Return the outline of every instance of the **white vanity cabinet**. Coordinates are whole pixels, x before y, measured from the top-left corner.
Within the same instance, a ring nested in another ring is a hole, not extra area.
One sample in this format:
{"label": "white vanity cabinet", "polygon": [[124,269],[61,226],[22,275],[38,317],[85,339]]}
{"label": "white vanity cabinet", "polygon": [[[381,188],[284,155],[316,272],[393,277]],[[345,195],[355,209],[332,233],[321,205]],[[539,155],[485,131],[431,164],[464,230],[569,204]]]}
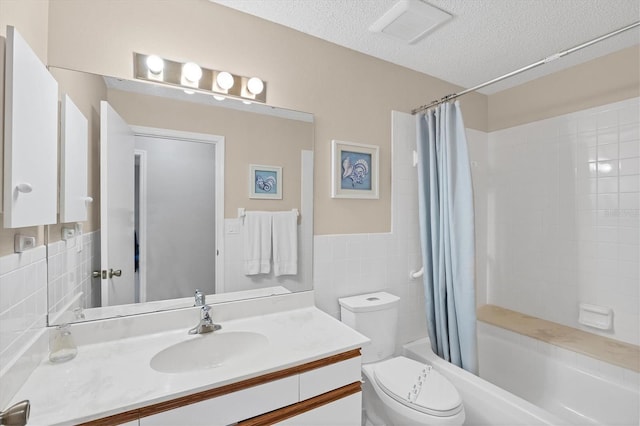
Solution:
{"label": "white vanity cabinet", "polygon": [[120,424],[145,426],[172,425],[224,425],[235,424],[239,426],[288,425],[320,425],[324,426],[341,425],[360,426],[362,401],[361,382],[361,358],[359,348],[318,360],[216,388],[199,392],[149,406],[86,423],[93,426]]}
{"label": "white vanity cabinet", "polygon": [[146,417],[140,418],[140,426],[177,425],[211,425],[213,420],[214,424],[225,425],[232,424],[249,417],[253,417],[298,402],[298,383],[296,375],[273,381],[192,404],[184,406],[168,411]]}

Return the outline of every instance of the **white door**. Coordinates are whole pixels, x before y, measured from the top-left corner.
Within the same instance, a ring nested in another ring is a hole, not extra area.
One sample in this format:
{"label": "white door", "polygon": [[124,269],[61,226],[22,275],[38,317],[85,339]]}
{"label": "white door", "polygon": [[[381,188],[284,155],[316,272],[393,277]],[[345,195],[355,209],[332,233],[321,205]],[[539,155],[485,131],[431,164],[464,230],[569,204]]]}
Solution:
{"label": "white door", "polygon": [[135,242],[134,229],[134,134],[130,127],[107,102],[102,101],[100,115],[101,124],[100,171],[100,180],[101,254],[102,283],[101,288],[102,306],[126,304],[135,302],[134,268],[134,248]]}

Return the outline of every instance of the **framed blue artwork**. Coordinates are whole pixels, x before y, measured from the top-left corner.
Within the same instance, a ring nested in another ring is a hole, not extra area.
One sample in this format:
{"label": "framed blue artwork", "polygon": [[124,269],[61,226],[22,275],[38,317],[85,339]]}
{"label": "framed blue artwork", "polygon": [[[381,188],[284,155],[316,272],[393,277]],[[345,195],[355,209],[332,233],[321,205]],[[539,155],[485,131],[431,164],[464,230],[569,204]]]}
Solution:
{"label": "framed blue artwork", "polygon": [[250,164],[249,189],[249,198],[254,199],[282,199],[282,167]]}
{"label": "framed blue artwork", "polygon": [[333,140],[332,145],[332,198],[378,199],[379,165],[378,158],[379,150],[379,146],[361,144],[357,143]]}

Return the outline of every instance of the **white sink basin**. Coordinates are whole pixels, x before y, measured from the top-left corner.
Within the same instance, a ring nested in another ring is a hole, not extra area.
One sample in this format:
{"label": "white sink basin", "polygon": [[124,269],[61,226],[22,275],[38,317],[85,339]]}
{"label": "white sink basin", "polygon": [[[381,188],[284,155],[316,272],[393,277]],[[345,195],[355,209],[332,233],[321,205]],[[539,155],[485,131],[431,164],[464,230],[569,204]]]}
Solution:
{"label": "white sink basin", "polygon": [[167,373],[179,373],[219,367],[241,359],[255,353],[268,344],[268,338],[261,334],[252,332],[230,331],[232,332],[216,331],[216,332],[198,335],[169,347],[157,353],[150,361],[150,366],[157,371]]}

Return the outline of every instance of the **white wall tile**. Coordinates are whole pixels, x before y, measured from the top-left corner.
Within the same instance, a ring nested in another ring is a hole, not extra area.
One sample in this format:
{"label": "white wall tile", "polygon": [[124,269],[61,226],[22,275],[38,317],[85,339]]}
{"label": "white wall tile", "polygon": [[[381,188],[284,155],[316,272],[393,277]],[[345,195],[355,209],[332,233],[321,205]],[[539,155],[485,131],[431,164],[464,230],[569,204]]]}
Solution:
{"label": "white wall tile", "polygon": [[[640,232],[640,120],[638,116],[640,102],[638,98],[490,133],[488,137],[489,179],[487,216],[488,242],[488,298],[490,302],[576,327],[578,303],[587,301],[615,304],[617,322],[613,337],[636,344],[640,343],[640,325],[629,321],[638,315],[635,305],[625,303],[629,295],[640,293],[638,275]],[[539,140],[539,134],[553,134],[555,127],[558,137]],[[575,151],[565,148],[575,145]]]}
{"label": "white wall tile", "polygon": [[619,158],[631,158],[640,156],[640,143],[639,139],[634,141],[624,142],[620,143],[619,150]]}
{"label": "white wall tile", "polygon": [[640,158],[627,158],[619,160],[619,168],[621,176],[626,175],[636,175],[640,174]]}

